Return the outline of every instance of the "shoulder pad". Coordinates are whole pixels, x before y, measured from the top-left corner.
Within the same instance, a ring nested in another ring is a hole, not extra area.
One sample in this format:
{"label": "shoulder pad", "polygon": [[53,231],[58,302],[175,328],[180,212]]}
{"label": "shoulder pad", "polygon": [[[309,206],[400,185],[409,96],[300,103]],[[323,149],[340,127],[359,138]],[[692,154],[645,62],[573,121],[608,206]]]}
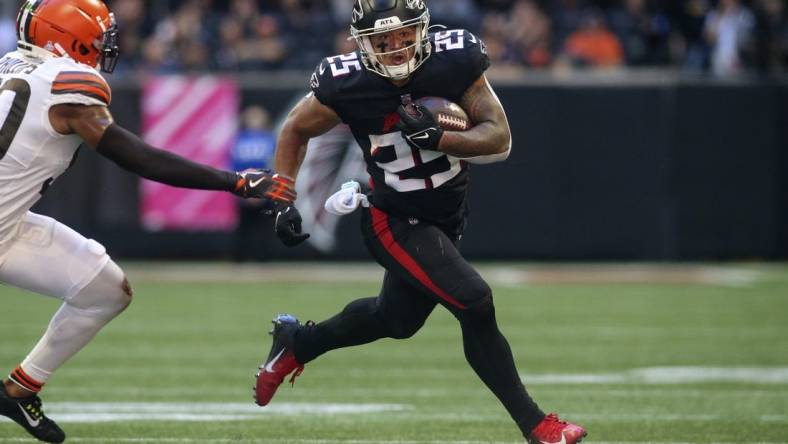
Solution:
{"label": "shoulder pad", "polygon": [[463,56],[473,59],[488,59],[486,47],[482,40],[469,31],[462,29],[454,29],[450,30],[444,30],[436,32],[430,35],[430,39],[433,46],[433,53],[439,53],[449,51],[453,51],[452,55]]}
{"label": "shoulder pad", "polygon": [[360,56],[357,52],[329,57],[322,60],[313,73],[310,80],[310,86],[315,95],[321,103],[328,105],[333,98],[333,94],[347,78],[351,77],[355,74],[363,72],[364,68]]}
{"label": "shoulder pad", "polygon": [[62,63],[55,72],[51,86],[51,93],[55,103],[71,103],[89,105],[98,105],[109,106],[111,102],[111,89],[108,84],[98,71],[88,66],[71,61],[68,63]]}
{"label": "shoulder pad", "polygon": [[430,35],[432,46],[432,56],[440,60],[445,69],[450,69],[455,81],[467,87],[481,76],[490,67],[490,62],[485,45],[479,38],[469,31],[462,29],[440,31]]}

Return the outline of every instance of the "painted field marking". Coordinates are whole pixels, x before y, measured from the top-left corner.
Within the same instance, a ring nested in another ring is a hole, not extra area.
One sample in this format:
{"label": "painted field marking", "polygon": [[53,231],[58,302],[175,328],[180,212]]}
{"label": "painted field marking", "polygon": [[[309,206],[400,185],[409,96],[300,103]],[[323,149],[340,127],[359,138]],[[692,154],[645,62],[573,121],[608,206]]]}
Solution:
{"label": "painted field marking", "polygon": [[[48,403],[46,407],[48,415],[58,422],[67,423],[92,423],[111,422],[156,421],[196,422],[205,421],[247,421],[268,419],[272,416],[339,415],[365,414],[387,412],[399,412],[411,410],[411,406],[399,404],[347,404],[325,403],[278,403],[263,408],[247,403],[96,403],[66,402],[64,403]],[[0,418],[1,422],[7,418]]]}
{"label": "painted field marking", "polygon": [[[677,414],[631,413],[589,413],[567,412],[561,415],[582,423],[591,421],[600,423],[621,422],[641,423],[648,422],[717,422],[731,420],[767,423],[788,423],[788,416],[780,414],[742,415],[733,415],[725,413]],[[493,413],[459,412],[457,413],[428,413],[414,414],[408,413],[397,415],[397,419],[405,419],[439,421],[486,422],[497,421],[508,422],[507,416]]]}
{"label": "painted field marking", "polygon": [[[635,396],[645,398],[673,398],[734,399],[738,398],[753,399],[766,399],[773,398],[788,399],[788,386],[783,390],[770,388],[770,390],[742,389],[722,389],[715,387],[706,389],[700,388],[664,388],[656,385],[635,387],[631,384],[624,388],[612,388],[600,385],[582,388],[585,395],[602,396],[612,398],[629,398]],[[433,388],[405,387],[397,388],[383,387],[313,387],[307,391],[291,393],[294,399],[313,400],[317,398],[342,396],[347,399],[369,399],[373,396],[384,397],[396,396],[417,399],[426,399],[438,397],[455,397],[459,395],[466,399],[486,398],[488,394],[480,383],[478,386],[468,386],[452,388]],[[190,397],[195,400],[206,393],[203,388],[178,387],[158,387],[153,395],[149,390],[127,387],[101,387],[100,394],[102,398],[145,399],[149,402],[165,401],[180,397]],[[75,386],[55,386],[47,388],[47,393],[56,395],[61,398],[88,397],[97,393],[95,388]],[[568,385],[563,387],[554,385],[549,393],[576,393],[578,388]]]}
{"label": "painted field marking", "polygon": [[[505,416],[500,414],[477,412],[435,413],[416,411],[410,406],[399,404],[362,404],[280,403],[263,408],[243,403],[97,403],[68,402],[47,404],[47,412],[56,422],[69,423],[143,422],[163,421],[188,422],[262,421],[284,416],[314,416],[368,414],[385,412],[397,413],[396,418],[401,421],[416,420],[480,422],[505,420]],[[596,413],[570,412],[565,415],[579,421],[610,422],[711,422],[730,420],[753,421],[767,423],[788,423],[788,415],[769,412],[759,415],[732,415],[724,413],[667,414],[643,413]],[[389,421],[390,417],[377,415],[373,420]],[[8,422],[7,418],[0,418],[0,422]]]}
{"label": "painted field marking", "polygon": [[637,368],[621,372],[606,373],[570,374],[521,374],[521,378],[528,384],[690,384],[718,382],[766,384],[788,384],[788,367],[735,367],[667,366],[665,367],[653,367]]}
{"label": "painted field marking", "polygon": [[647,422],[651,421],[682,422],[712,422],[723,421],[732,419],[743,420],[754,420],[760,422],[769,422],[788,423],[788,416],[774,414],[753,416],[741,415],[719,414],[651,414],[647,413],[639,414],[598,414],[568,413],[562,416],[570,417],[580,422],[587,421],[603,422],[607,421],[618,422]]}

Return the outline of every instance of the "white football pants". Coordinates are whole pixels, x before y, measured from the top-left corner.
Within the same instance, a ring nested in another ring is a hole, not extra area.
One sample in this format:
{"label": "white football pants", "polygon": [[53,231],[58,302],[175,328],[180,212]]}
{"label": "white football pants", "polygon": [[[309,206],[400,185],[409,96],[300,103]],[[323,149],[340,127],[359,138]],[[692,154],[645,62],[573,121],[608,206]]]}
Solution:
{"label": "white football pants", "polygon": [[96,335],[98,331],[127,307],[131,300],[131,290],[121,269],[109,258],[103,246],[93,240],[87,239],[75,231],[51,218],[28,212],[23,221],[18,234],[8,246],[0,265],[0,282],[62,300],[63,304],[51,320],[46,332],[21,365],[22,369],[39,383],[45,383],[54,371],[86,345]]}

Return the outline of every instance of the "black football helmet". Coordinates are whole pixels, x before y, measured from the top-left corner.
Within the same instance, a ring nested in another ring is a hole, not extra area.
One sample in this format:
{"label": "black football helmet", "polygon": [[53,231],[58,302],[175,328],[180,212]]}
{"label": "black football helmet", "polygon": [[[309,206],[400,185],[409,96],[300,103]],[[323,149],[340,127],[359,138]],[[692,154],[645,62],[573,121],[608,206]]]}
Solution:
{"label": "black football helmet", "polygon": [[[431,53],[431,47],[428,36],[430,15],[424,0],[356,0],[352,15],[350,31],[358,46],[365,66],[372,71],[382,76],[394,79],[403,79],[408,77],[425,62]],[[392,52],[403,51],[377,52],[371,43],[370,36],[378,34],[382,34],[410,26],[416,26],[416,42],[405,50],[415,47],[414,55],[408,62],[393,66],[384,64],[381,57]]]}

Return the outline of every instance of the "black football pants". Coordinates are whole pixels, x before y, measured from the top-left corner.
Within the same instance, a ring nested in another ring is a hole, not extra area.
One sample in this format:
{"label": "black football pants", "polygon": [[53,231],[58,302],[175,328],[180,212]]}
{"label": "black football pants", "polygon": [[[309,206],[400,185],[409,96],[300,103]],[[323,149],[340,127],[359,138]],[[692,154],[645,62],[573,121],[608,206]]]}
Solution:
{"label": "black football pants", "polygon": [[497,327],[491,289],[481,277],[459,253],[454,239],[435,226],[414,220],[393,217],[375,208],[365,209],[362,218],[362,230],[366,245],[375,258],[386,270],[380,296],[356,300],[347,305],[342,312],[325,321],[299,331],[294,347],[297,361],[305,364],[329,350],[368,343],[381,338],[408,339],[420,329],[438,302],[448,309],[460,322],[466,359],[480,378],[503,404],[526,437],[544,415],[527,393],[518,375],[509,345]]}

